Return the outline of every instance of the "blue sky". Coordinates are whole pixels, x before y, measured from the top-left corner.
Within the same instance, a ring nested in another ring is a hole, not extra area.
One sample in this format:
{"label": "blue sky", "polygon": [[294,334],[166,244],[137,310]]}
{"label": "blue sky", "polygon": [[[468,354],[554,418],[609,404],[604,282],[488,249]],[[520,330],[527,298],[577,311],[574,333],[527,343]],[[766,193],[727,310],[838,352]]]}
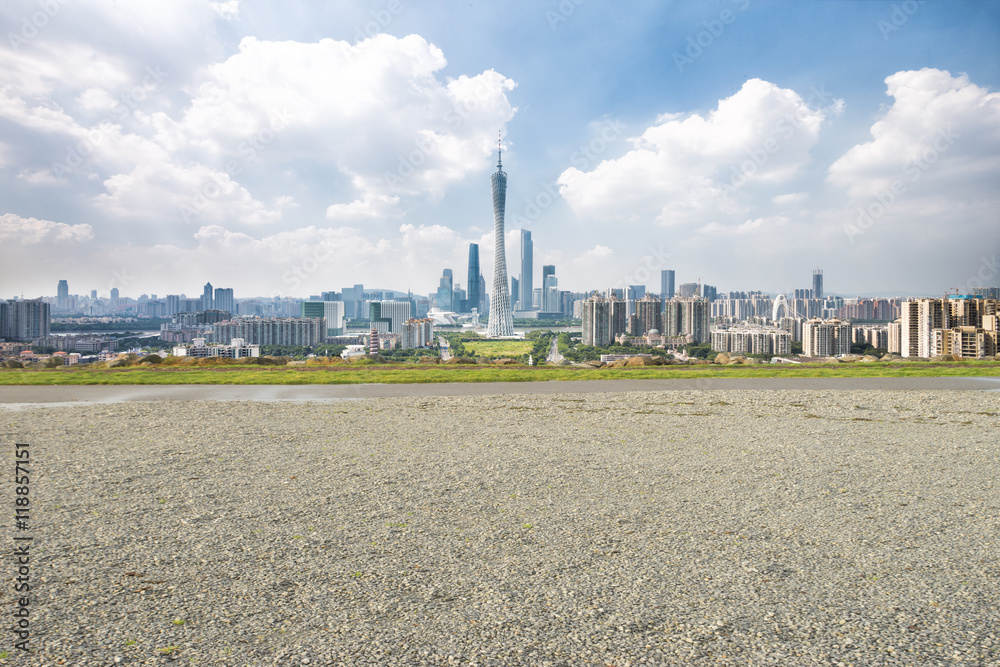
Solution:
{"label": "blue sky", "polygon": [[561,288],[582,291],[639,282],[658,290],[658,269],[675,269],[679,283],[701,279],[723,290],[785,291],[808,286],[812,268],[824,268],[827,291],[843,294],[938,294],[949,288],[1000,284],[1000,2],[835,0],[608,3],[597,0],[489,3],[404,2],[287,3],[187,0],[161,5],[119,1],[18,0],[0,6],[0,296],[54,294],[57,279],[68,279],[72,293],[198,293],[206,280],[245,295],[305,296],[354,284],[431,293],[445,267],[464,277],[468,242],[479,242],[488,285],[492,274],[490,185],[497,131],[502,131],[508,182],[508,274],[518,276],[518,227],[534,232],[536,283],[543,263],[555,265]]}

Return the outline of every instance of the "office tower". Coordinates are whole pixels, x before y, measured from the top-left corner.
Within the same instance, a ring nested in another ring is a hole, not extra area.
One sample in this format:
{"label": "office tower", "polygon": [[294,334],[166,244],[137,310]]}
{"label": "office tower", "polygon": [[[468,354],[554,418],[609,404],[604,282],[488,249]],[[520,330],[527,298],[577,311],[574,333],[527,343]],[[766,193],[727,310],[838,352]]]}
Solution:
{"label": "office tower", "polygon": [[[486,301],[486,286],[484,277],[481,272],[479,276],[478,307],[478,312],[483,313],[487,312]],[[514,292],[510,293],[514,295]]]}
{"label": "office tower", "polygon": [[507,175],[502,171],[501,154],[498,144],[498,161],[497,170],[491,177],[495,224],[494,231],[494,246],[495,250],[493,288],[490,298],[491,300],[488,327],[488,337],[498,337],[513,336],[513,322],[506,266],[504,230],[504,222]]}
{"label": "office tower", "polygon": [[223,311],[233,314],[236,312],[233,292],[233,288],[216,288],[214,292],[214,308]]}
{"label": "office tower", "polygon": [[302,301],[301,306],[301,318],[324,318],[326,330],[326,339],[344,334],[344,303],[340,301]]}
{"label": "office tower", "polygon": [[119,298],[120,293],[118,288],[112,288],[110,291],[110,298],[116,303]]}
{"label": "office tower", "polygon": [[379,333],[385,333],[402,334],[403,326],[411,317],[410,303],[406,301],[398,301],[383,300],[370,302],[370,319],[372,328],[377,329]]}
{"label": "office tower", "polygon": [[555,269],[554,265],[542,265],[541,287],[543,292],[548,288],[547,279],[551,276],[555,276]]}
{"label": "office tower", "polygon": [[201,310],[208,310],[214,308],[213,287],[210,282],[204,286],[201,301]]}
{"label": "office tower", "polygon": [[820,268],[813,271],[812,284],[812,298],[817,299],[824,299],[823,284],[823,272]]}
{"label": "office tower", "polygon": [[661,270],[661,289],[660,294],[661,302],[674,296],[675,274],[674,270]]}
{"label": "office tower", "polygon": [[519,310],[532,310],[533,279],[532,281],[533,270],[533,244],[530,230],[521,229],[521,268],[519,281],[520,291],[516,298],[520,303]]}
{"label": "office tower", "polygon": [[466,311],[470,312],[474,309],[478,309],[480,302],[479,290],[480,284],[479,247],[477,243],[470,243],[469,248],[469,256],[467,286]]}
{"label": "office tower", "polygon": [[683,283],[678,288],[678,295],[683,298],[701,297],[700,285],[697,283]]}
{"label": "office tower", "polygon": [[[511,295],[520,295],[519,286],[519,280],[513,276],[510,278],[511,286]],[[525,308],[523,303],[518,300],[517,305],[518,310],[530,310],[530,308]]]}
{"label": "office tower", "polygon": [[346,287],[341,290],[342,294],[342,299],[345,304],[345,317],[349,319],[363,319],[365,315],[360,308],[360,303],[364,297],[364,288],[362,284],[356,284],[350,288]]}
{"label": "office tower", "polygon": [[67,280],[59,280],[57,287],[57,294],[56,307],[61,310],[67,309],[69,297],[68,282]]}
{"label": "office tower", "polygon": [[444,269],[436,294],[436,298],[437,308],[442,311],[453,311],[453,292],[454,288],[453,283],[453,273],[451,269]]}
{"label": "office tower", "polygon": [[708,300],[710,302],[714,301],[717,297],[717,289],[715,286],[704,284],[702,286],[701,296]]}
{"label": "office tower", "polygon": [[92,290],[91,289],[90,298],[95,301],[98,297],[98,293],[96,289]]}

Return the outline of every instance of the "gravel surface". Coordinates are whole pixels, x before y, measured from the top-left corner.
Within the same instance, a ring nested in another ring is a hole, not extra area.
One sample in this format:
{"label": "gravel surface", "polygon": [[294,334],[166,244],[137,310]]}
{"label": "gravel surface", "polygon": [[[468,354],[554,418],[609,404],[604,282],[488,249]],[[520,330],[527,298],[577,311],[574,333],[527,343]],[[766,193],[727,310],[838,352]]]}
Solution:
{"label": "gravel surface", "polygon": [[33,550],[32,642],[36,652],[28,661],[12,656],[0,664],[65,665],[161,664],[238,665],[609,665],[714,664],[747,665],[1000,664],[1000,400],[988,392],[760,391],[650,392],[370,399],[320,403],[150,402],[0,411],[6,440],[31,443]]}

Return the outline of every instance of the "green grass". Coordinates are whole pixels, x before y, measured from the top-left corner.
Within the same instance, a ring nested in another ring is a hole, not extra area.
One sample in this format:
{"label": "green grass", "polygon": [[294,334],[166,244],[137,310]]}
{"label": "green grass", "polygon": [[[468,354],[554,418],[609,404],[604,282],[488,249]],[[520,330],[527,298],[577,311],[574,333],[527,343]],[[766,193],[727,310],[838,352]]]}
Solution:
{"label": "green grass", "polygon": [[478,340],[476,341],[462,341],[465,349],[478,356],[501,357],[518,357],[525,354],[529,354],[533,347],[533,341],[509,340]]}
{"label": "green grass", "polygon": [[112,369],[0,369],[0,385],[145,385],[196,384],[221,385],[395,384],[461,382],[515,382],[607,379],[758,378],[861,377],[955,377],[1000,376],[1000,361],[966,361],[936,364],[923,362],[869,363],[798,365],[715,366],[711,365],[600,369],[548,366],[466,366],[391,364],[354,367],[347,365],[331,367],[294,367],[224,366],[209,368],[160,367]]}

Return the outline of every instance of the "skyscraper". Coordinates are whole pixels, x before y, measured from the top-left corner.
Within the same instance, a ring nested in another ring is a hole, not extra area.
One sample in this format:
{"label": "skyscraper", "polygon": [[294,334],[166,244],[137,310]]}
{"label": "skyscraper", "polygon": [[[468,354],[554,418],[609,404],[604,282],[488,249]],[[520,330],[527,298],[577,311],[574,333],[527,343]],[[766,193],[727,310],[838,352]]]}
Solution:
{"label": "skyscraper", "polygon": [[469,248],[469,257],[467,287],[467,303],[466,310],[470,312],[474,309],[478,309],[480,300],[479,293],[480,282],[479,251],[479,246],[475,243],[470,243]]}
{"label": "skyscraper", "polygon": [[56,305],[58,309],[67,309],[69,297],[68,282],[67,280],[59,280],[57,287],[57,296]]}
{"label": "skyscraper", "polygon": [[498,160],[497,171],[491,177],[495,223],[494,232],[494,246],[495,250],[493,288],[490,297],[490,310],[487,333],[489,337],[513,336],[513,321],[508,284],[506,265],[504,233],[504,221],[507,178],[502,169],[501,154],[498,139]]}
{"label": "skyscraper", "polygon": [[214,305],[213,288],[210,282],[204,286],[201,308],[205,310],[213,309]]}
{"label": "skyscraper", "polygon": [[533,299],[533,283],[532,279],[533,267],[533,244],[530,231],[521,229],[521,268],[519,281],[520,291],[518,295],[513,295],[519,300],[519,310],[531,310]]}
{"label": "skyscraper", "polygon": [[662,302],[674,296],[675,275],[674,270],[661,270],[661,289],[660,296]]}
{"label": "skyscraper", "polygon": [[436,294],[437,309],[446,312],[456,310],[453,307],[453,293],[454,289],[453,280],[453,273],[451,269],[444,269]]}
{"label": "skyscraper", "polygon": [[823,288],[823,272],[820,268],[813,271],[813,277],[812,298],[817,299],[824,299]]}

